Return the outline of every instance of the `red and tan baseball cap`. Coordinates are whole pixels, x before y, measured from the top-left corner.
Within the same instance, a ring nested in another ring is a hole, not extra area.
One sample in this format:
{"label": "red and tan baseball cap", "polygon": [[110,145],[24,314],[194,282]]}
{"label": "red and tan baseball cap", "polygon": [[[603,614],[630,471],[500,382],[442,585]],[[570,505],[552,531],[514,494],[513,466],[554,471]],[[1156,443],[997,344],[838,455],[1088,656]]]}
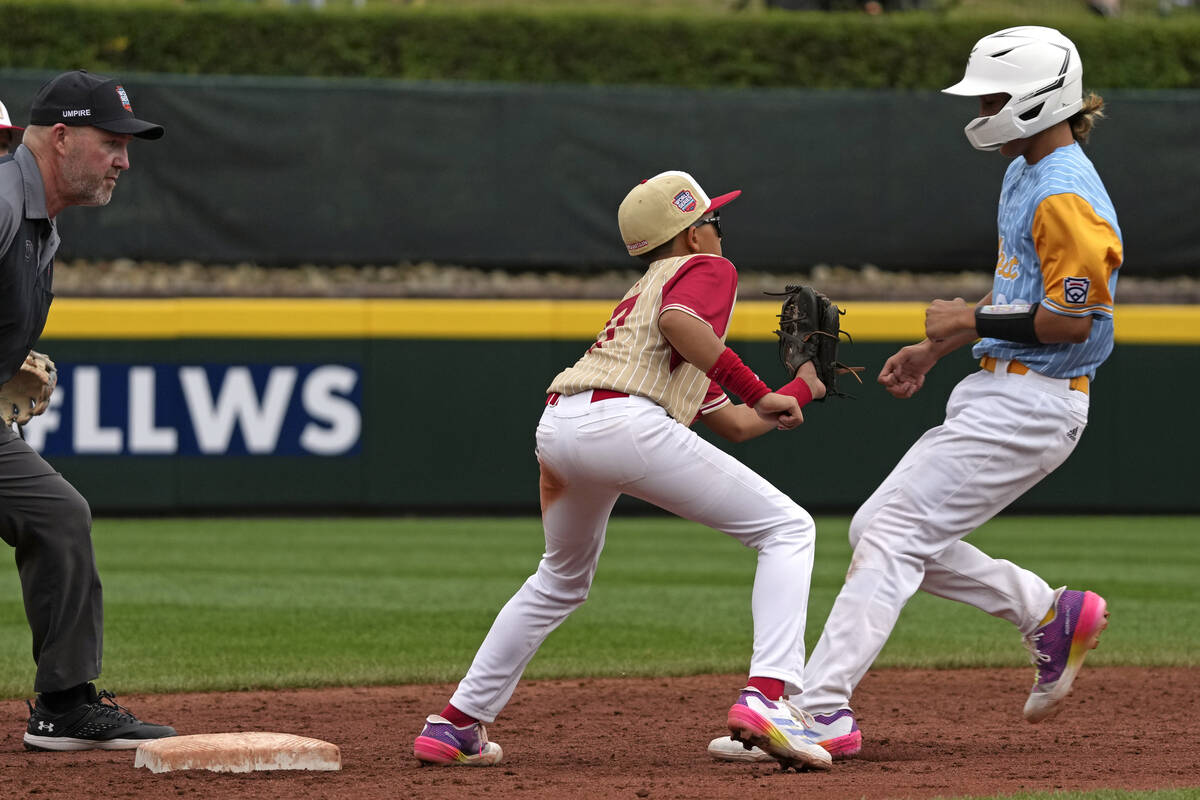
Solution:
{"label": "red and tan baseball cap", "polygon": [[0,130],[6,130],[11,131],[12,137],[11,144],[11,148],[15,149],[16,145],[19,144],[23,135],[24,127],[12,125],[12,121],[4,104],[0,101]]}
{"label": "red and tan baseball cap", "polygon": [[691,175],[682,171],[667,171],[643,181],[631,190],[620,205],[618,213],[619,226],[628,251],[633,257],[647,252],[666,242],[709,212],[718,209],[741,194],[739,189],[711,199]]}

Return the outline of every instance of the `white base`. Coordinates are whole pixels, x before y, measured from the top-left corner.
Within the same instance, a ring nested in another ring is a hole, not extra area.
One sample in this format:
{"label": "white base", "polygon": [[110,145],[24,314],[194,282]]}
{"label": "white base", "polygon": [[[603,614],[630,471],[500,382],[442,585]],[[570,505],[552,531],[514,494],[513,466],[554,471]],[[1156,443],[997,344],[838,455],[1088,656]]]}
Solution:
{"label": "white base", "polygon": [[178,736],[152,740],[137,747],[134,768],[146,767],[155,773],[177,770],[200,769],[221,772],[247,772],[259,770],[341,770],[340,748],[328,742],[289,734],[266,732],[247,732]]}

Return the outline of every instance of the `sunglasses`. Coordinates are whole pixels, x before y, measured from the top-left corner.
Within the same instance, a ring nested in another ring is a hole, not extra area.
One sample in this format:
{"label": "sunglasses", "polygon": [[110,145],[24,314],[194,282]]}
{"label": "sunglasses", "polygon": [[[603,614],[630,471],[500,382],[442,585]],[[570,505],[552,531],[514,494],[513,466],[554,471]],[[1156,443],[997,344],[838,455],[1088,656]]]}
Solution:
{"label": "sunglasses", "polygon": [[719,211],[715,211],[711,217],[703,218],[692,224],[692,228],[696,228],[707,224],[711,224],[714,226],[716,234],[719,240],[723,238],[723,234],[720,223]]}

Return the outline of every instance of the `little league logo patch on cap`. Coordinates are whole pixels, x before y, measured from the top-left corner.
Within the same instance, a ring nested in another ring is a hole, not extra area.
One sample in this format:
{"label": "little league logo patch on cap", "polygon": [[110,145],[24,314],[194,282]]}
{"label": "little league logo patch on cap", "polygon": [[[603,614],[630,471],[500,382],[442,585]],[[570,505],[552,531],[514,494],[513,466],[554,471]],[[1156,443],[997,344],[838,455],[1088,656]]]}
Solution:
{"label": "little league logo patch on cap", "polygon": [[690,191],[685,189],[677,194],[673,200],[674,205],[682,212],[689,213],[695,210],[698,204],[696,200]]}
{"label": "little league logo patch on cap", "polygon": [[132,108],[127,94],[121,85],[117,85],[115,88],[117,94],[124,109],[132,113]]}
{"label": "little league logo patch on cap", "polygon": [[1077,305],[1084,304],[1087,300],[1090,288],[1090,279],[1086,278],[1072,277],[1066,277],[1063,281],[1063,289],[1066,302],[1072,304]]}

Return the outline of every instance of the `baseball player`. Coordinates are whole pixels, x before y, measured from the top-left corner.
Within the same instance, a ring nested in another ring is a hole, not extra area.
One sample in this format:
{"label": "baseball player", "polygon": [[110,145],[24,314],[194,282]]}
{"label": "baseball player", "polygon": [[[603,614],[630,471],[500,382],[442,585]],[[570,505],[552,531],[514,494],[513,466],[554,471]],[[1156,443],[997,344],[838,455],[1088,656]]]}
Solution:
{"label": "baseball player", "polygon": [[[964,130],[971,145],[1012,159],[1002,185],[998,213],[999,255],[991,294],[973,308],[961,299],[934,301],[926,311],[926,340],[901,349],[885,363],[878,380],[896,398],[911,398],[937,360],[971,341],[981,368],[959,383],[950,396],[944,423],[923,434],[853,518],[849,534],[854,550],[847,577],[804,673],[804,694],[791,699],[815,716],[817,739],[837,758],[858,754],[862,738],[850,705],[852,692],[883,647],[905,602],[918,589],[973,605],[1018,627],[1038,673],[1023,714],[1032,723],[1055,714],[1107,622],[1106,601],[1094,592],[1051,588],[1042,578],[1007,561],[991,558],[962,539],[1059,466],[1075,448],[1086,426],[1091,381],[1113,348],[1113,297],[1124,248],[1114,208],[1094,167],[1081,148],[1104,104],[1097,95],[1082,96],[1082,67],[1075,46],[1056,29],[1021,26],[986,36],[972,50],[964,78],[945,93],[978,98],[980,113]],[[721,758],[763,758],[718,738],[709,750]]]}
{"label": "baseball player", "polygon": [[[428,716],[413,752],[425,764],[491,765],[501,761],[501,747],[487,739],[484,723],[492,723],[510,698],[525,667],[547,635],[586,599],[604,542],[607,520],[619,496],[625,493],[728,534],[759,552],[752,601],[754,636],[748,682],[725,719],[733,736],[759,746],[786,767],[828,769],[830,756],[807,735],[802,713],[781,699],[799,688],[805,618],[814,546],[814,522],[808,513],[754,472],[689,428],[697,416],[719,434],[738,440],[802,422],[800,406],[825,392],[810,363],[784,388],[773,393],[724,342],[736,295],[737,272],[722,254],[720,208],[740,194],[738,190],[711,199],[688,173],[665,171],[633,188],[620,206],[617,220],[629,253],[645,262],[646,272],[625,295],[587,353],[553,379],[536,433],[545,552],[537,569],[500,612],[468,671],[442,713]],[[721,386],[746,401],[733,406]]]}
{"label": "baseball player", "polygon": [[163,135],[162,127],[135,117],[126,91],[117,80],[74,70],[44,83],[35,96],[24,140],[11,156],[0,158],[0,345],[0,463],[0,538],[14,548],[37,669],[34,687],[37,693],[23,738],[26,748],[40,750],[134,749],[145,740],[174,735],[172,727],[144,723],[115,702],[114,696],[90,683],[100,674],[103,631],[102,592],[91,541],[91,514],[86,500],[9,426],[44,411],[55,386],[53,361],[31,350],[41,335],[50,308],[54,258],[59,244],[56,217],[65,207],[107,205],[122,172],[130,167],[128,147],[133,138],[156,139]]}
{"label": "baseball player", "polygon": [[12,151],[20,144],[24,128],[13,125],[5,105],[0,101],[0,156],[4,156]]}

